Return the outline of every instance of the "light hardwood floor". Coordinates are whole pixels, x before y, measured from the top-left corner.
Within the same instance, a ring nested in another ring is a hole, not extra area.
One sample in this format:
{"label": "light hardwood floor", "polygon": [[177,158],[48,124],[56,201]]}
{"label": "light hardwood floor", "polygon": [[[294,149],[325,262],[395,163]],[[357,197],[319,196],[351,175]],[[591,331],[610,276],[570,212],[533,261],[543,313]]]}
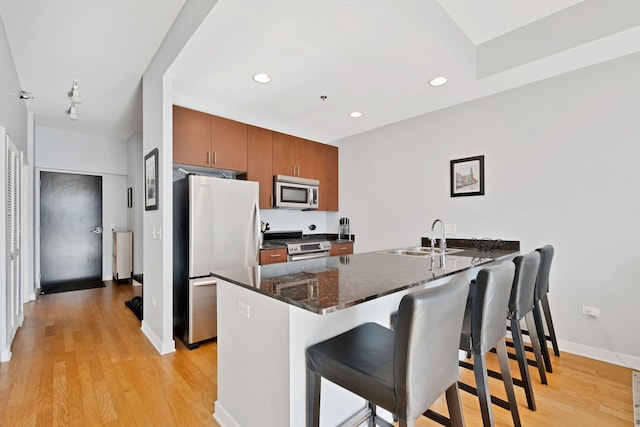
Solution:
{"label": "light hardwood floor", "polygon": [[[106,288],[95,289],[42,296],[36,301],[26,305],[24,325],[20,329],[13,344],[11,361],[0,364],[0,426],[218,426],[211,416],[216,398],[216,343],[208,343],[193,351],[188,350],[177,341],[177,352],[161,357],[141,333],[139,320],[123,304],[140,290],[127,284],[116,286],[108,282]],[[633,425],[631,373],[628,369],[564,353],[560,358],[553,357],[554,374],[549,375],[549,386],[541,385],[536,371],[532,371],[538,408],[536,412],[528,411],[522,389],[516,388],[523,426],[629,426]],[[477,401],[474,396],[461,392],[466,425],[472,427],[481,425]],[[497,426],[512,426],[509,412],[494,406]],[[492,393],[505,397],[502,384],[491,379]],[[461,368],[461,380],[473,383],[471,372]],[[420,427],[438,425],[424,418],[416,423]],[[446,414],[444,402],[439,400],[433,408]]]}

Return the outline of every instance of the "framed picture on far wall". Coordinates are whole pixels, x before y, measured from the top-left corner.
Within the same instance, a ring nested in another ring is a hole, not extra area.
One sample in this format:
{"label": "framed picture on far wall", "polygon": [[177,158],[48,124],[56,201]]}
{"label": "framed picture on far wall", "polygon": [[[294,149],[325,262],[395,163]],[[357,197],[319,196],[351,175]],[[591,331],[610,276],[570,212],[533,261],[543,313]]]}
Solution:
{"label": "framed picture on far wall", "polygon": [[158,210],[158,193],[159,189],[158,174],[158,149],[155,148],[145,156],[144,161],[145,193],[145,210]]}
{"label": "framed picture on far wall", "polygon": [[451,197],[484,195],[484,155],[465,158],[450,161],[450,173]]}

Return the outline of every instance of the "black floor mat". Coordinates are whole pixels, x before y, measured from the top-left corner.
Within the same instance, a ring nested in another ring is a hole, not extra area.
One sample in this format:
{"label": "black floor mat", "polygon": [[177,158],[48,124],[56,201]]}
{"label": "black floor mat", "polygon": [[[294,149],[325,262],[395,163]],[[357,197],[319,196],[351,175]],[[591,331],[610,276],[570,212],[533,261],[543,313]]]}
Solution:
{"label": "black floor mat", "polygon": [[143,318],[143,308],[142,297],[138,296],[136,296],[129,300],[124,302],[124,303],[136,316],[141,322]]}
{"label": "black floor mat", "polygon": [[84,282],[66,283],[56,285],[52,285],[40,288],[40,295],[50,294],[64,292],[97,288],[106,287],[104,281],[92,281],[88,282]]}
{"label": "black floor mat", "polygon": [[143,275],[141,274],[133,274],[132,279],[140,283],[141,284],[143,284]]}

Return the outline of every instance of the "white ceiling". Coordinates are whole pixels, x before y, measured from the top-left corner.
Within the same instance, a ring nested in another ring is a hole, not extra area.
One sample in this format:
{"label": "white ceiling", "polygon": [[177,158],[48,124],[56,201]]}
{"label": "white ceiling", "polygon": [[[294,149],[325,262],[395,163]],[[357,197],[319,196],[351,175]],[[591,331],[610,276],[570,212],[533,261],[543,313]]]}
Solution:
{"label": "white ceiling", "polygon": [[[406,0],[391,3],[387,0],[219,0],[168,71],[174,82],[174,103],[245,122],[326,142],[588,66],[640,51],[640,0],[628,0]],[[113,0],[106,2],[75,0],[56,2],[45,0],[0,0],[0,9],[22,86],[36,97],[26,103],[40,125],[122,137],[141,130],[140,80],[143,72],[185,0]],[[79,121],[71,122],[64,113],[69,104],[66,95],[73,79],[78,79],[83,103],[78,108]],[[273,81],[263,86],[250,79],[256,71],[271,74]],[[429,78],[445,74],[450,82],[436,89],[427,84]],[[354,120],[347,115],[356,109],[364,115]]]}
{"label": "white ceiling", "polygon": [[[141,131],[141,76],[186,0],[0,0],[0,11],[22,89],[31,92],[35,98],[26,102],[28,110],[33,111],[37,125],[65,129],[80,132],[126,138],[134,131]],[[77,106],[79,120],[71,121],[64,112],[71,106],[67,95],[74,79],[78,81],[79,93],[84,102]]]}

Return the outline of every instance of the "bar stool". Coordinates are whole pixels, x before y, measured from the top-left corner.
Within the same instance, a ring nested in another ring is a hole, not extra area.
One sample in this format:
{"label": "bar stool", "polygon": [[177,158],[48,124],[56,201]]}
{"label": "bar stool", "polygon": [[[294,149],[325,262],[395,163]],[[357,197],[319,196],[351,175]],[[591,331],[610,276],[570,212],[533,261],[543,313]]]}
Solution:
{"label": "bar stool", "polygon": [[[524,388],[529,409],[536,411],[536,406],[525,347],[522,337],[522,332],[520,321],[524,319],[530,334],[532,346],[536,360],[535,364],[538,368],[542,384],[547,384],[547,381],[542,359],[540,343],[537,335],[533,316],[534,300],[534,291],[540,263],[540,254],[535,251],[528,254],[514,258],[515,272],[509,303],[509,309],[507,319],[510,323],[510,327],[515,353],[514,357],[518,362],[520,373],[520,379],[513,377],[513,383]],[[490,376],[501,379],[501,375],[497,372],[489,371]]]}
{"label": "bar stool", "polygon": [[307,427],[319,426],[321,376],[326,379],[366,399],[371,413],[370,424],[378,422],[391,425],[376,414],[375,409],[379,406],[389,411],[399,418],[400,426],[413,426],[414,420],[423,414],[442,423],[447,423],[448,419],[429,410],[430,405],[445,391],[451,426],[464,426],[457,383],[458,375],[458,345],[465,304],[469,286],[467,280],[460,278],[438,287],[419,291],[403,296],[399,306],[396,332],[375,323],[366,323],[334,337],[311,346],[306,350],[307,364],[306,374],[307,388]]}
{"label": "bar stool", "polygon": [[[515,266],[513,262],[507,262],[481,269],[472,288],[470,306],[465,311],[460,342],[460,349],[473,354],[473,364],[463,361],[459,362],[460,366],[473,370],[476,383],[476,388],[466,384],[459,382],[460,389],[478,396],[484,426],[495,426],[491,405],[491,401],[506,409],[510,410],[515,426],[520,427],[521,425],[507,354],[505,340],[506,331],[505,324],[512,285],[514,280]],[[496,347],[503,382],[509,402],[491,396],[488,381],[488,373],[486,363],[486,354]]]}
{"label": "bar stool", "polygon": [[[540,263],[534,296],[535,304],[533,313],[537,331],[542,346],[542,354],[547,372],[552,373],[552,367],[546,340],[551,341],[555,356],[560,356],[557,339],[553,323],[547,294],[549,291],[549,277],[551,265],[554,254],[554,247],[551,245],[544,246],[535,250],[540,253]],[[542,307],[549,335],[546,335],[542,319],[542,314],[540,311],[540,306]]]}
{"label": "bar stool", "polygon": [[[549,275],[551,263],[555,249],[550,245],[535,250],[540,254],[540,263],[537,275],[534,293],[534,298],[533,315],[535,332],[539,341],[543,361],[541,363],[537,354],[535,360],[527,359],[528,364],[536,367],[540,370],[543,365],[548,373],[552,373],[552,367],[548,349],[546,343],[547,340],[551,341],[554,349],[554,353],[557,357],[560,355],[547,296],[549,285]],[[549,335],[546,335],[542,318],[541,305],[545,316]],[[530,331],[531,327],[527,323],[527,330],[522,330],[522,334],[531,335]],[[524,347],[526,351],[535,352],[533,346],[525,345]],[[542,382],[546,385],[546,380]],[[541,380],[543,379],[541,374]]]}

